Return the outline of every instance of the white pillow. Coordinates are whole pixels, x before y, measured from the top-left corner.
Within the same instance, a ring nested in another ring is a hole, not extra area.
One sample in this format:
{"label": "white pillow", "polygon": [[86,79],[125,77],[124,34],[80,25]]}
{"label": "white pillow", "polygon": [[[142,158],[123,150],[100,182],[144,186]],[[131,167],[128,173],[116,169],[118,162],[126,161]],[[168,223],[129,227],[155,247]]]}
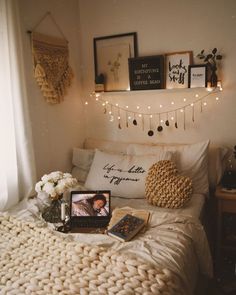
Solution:
{"label": "white pillow", "polygon": [[111,190],[111,194],[114,196],[117,196],[129,198],[145,198],[145,182],[146,176],[151,165],[161,160],[171,160],[172,156],[171,152],[161,150],[158,154],[147,156],[148,155],[142,156],[129,155],[113,154],[104,152],[96,150],[95,154],[85,185],[86,188],[92,190],[103,190],[101,189]]}
{"label": "white pillow", "polygon": [[72,176],[76,178],[80,182],[85,182],[92,163],[94,157],[95,151],[93,150],[77,148],[73,148],[73,152],[72,163],[75,167],[73,167],[72,172]]}
{"label": "white pillow", "polygon": [[175,145],[162,145],[154,146],[138,144],[130,144],[127,149],[127,154],[136,155],[151,155],[155,154],[160,151],[160,147],[164,151],[168,151],[175,152],[175,160],[178,170],[181,175],[187,176],[191,178],[193,182],[193,193],[207,194],[209,189],[208,174],[208,150],[209,140],[193,144],[187,144],[183,145],[179,144]]}

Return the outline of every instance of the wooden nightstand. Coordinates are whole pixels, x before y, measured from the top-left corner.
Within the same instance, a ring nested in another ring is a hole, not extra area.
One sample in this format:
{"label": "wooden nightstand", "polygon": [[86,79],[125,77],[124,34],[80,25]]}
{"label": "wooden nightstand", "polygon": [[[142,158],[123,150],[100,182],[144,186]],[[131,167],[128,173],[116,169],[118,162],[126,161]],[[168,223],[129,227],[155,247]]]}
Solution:
{"label": "wooden nightstand", "polygon": [[233,251],[236,253],[236,234],[232,232],[232,237],[235,237],[235,242],[234,240],[228,241],[227,236],[229,229],[225,229],[225,224],[224,220],[225,216],[232,214],[235,220],[236,220],[236,215],[234,216],[236,213],[236,192],[233,193],[229,191],[223,191],[221,186],[220,188],[220,186],[216,188],[215,196],[217,199],[217,241],[216,256],[217,254],[216,261],[216,267],[218,271],[220,268],[222,257],[222,252]]}

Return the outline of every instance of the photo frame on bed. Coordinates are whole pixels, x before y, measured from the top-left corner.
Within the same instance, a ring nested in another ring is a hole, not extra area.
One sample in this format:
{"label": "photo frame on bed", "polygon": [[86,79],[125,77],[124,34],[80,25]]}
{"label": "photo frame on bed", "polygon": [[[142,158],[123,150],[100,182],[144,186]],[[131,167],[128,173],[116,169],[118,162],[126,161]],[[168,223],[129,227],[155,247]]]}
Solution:
{"label": "photo frame on bed", "polygon": [[98,37],[93,39],[94,55],[95,79],[102,74],[104,78],[104,91],[126,91],[130,90],[129,75],[128,59],[137,56],[137,32],[132,32],[123,34]]}
{"label": "photo frame on bed", "polygon": [[188,88],[188,77],[189,65],[192,64],[193,56],[193,55],[192,51],[182,51],[184,52],[179,52],[169,53],[165,54],[165,58],[166,60],[165,64],[166,76],[166,89],[181,88]]}

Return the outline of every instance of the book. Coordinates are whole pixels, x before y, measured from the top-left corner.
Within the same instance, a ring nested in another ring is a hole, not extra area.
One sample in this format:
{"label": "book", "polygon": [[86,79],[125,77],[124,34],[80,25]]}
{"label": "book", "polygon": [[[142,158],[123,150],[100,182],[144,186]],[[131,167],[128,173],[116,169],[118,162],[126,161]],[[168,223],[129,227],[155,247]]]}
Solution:
{"label": "book", "polygon": [[108,228],[109,229],[121,219],[127,214],[138,217],[144,220],[145,221],[145,225],[142,230],[143,233],[145,231],[150,219],[150,212],[146,210],[142,209],[136,209],[128,207],[124,207],[126,208],[117,208],[113,210],[112,215],[112,216],[109,223]]}
{"label": "book", "polygon": [[123,217],[107,231],[107,234],[121,241],[128,241],[132,239],[145,225],[145,220],[135,216],[128,214],[127,214]]}

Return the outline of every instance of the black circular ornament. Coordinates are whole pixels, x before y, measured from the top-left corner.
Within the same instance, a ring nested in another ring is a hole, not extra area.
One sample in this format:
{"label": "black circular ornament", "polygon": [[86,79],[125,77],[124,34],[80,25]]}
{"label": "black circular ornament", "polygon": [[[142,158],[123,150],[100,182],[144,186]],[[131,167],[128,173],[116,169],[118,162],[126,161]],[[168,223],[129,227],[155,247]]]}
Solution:
{"label": "black circular ornament", "polygon": [[155,133],[151,130],[148,131],[148,136],[153,136],[154,134]]}
{"label": "black circular ornament", "polygon": [[158,133],[159,132],[163,131],[163,128],[160,124],[157,128]]}
{"label": "black circular ornament", "polygon": [[121,126],[121,124],[119,122],[118,128],[121,129],[122,129]]}
{"label": "black circular ornament", "polygon": [[137,126],[135,125],[137,125],[137,120],[135,118],[133,121],[133,125]]}
{"label": "black circular ornament", "polygon": [[165,123],[166,126],[169,126],[169,120],[166,120]]}
{"label": "black circular ornament", "polygon": [[178,128],[178,125],[176,121],[175,124],[175,128]]}

